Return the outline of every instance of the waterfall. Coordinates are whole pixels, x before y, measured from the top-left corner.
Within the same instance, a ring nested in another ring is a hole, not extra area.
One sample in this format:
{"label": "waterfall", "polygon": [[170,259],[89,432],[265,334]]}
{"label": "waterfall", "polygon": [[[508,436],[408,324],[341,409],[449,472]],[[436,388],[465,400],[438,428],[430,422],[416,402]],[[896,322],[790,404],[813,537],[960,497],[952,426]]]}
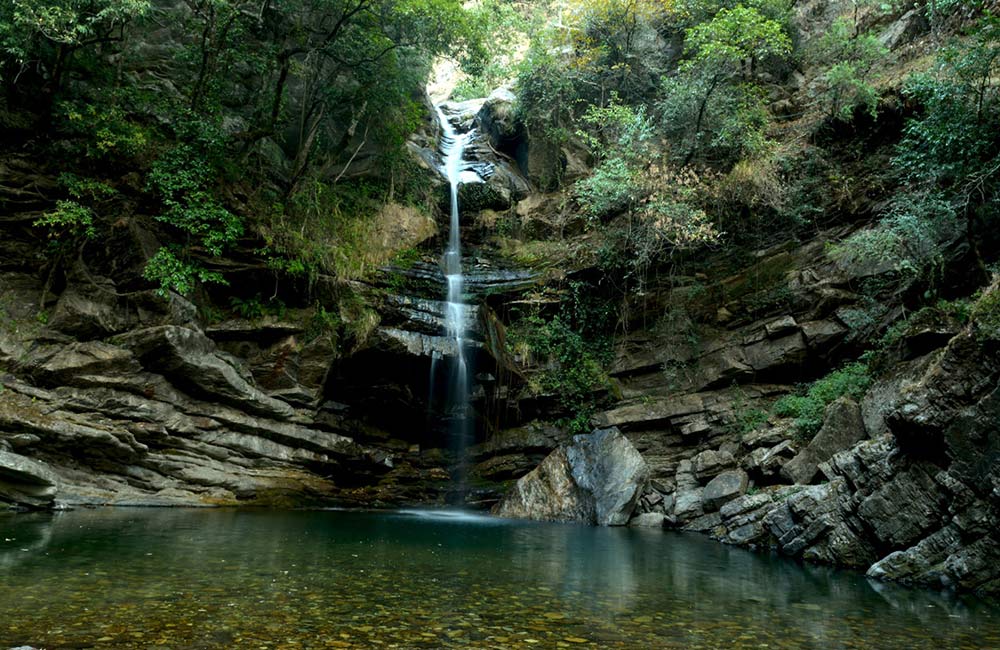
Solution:
{"label": "waterfall", "polygon": [[[463,156],[465,148],[475,134],[471,131],[459,135],[438,104],[436,109],[442,131],[440,149],[444,164],[441,170],[448,179],[450,187],[450,228],[448,242],[442,261],[443,272],[447,283],[446,306],[444,317],[446,335],[454,344],[455,356],[447,387],[446,408],[450,423],[451,446],[458,460],[458,470],[456,480],[460,492],[464,492],[464,459],[471,432],[469,407],[470,391],[470,372],[465,341],[470,306],[463,302],[464,278],[462,266],[458,192],[459,183],[479,180],[478,175],[464,168]],[[431,366],[432,380],[438,364],[435,357]]]}

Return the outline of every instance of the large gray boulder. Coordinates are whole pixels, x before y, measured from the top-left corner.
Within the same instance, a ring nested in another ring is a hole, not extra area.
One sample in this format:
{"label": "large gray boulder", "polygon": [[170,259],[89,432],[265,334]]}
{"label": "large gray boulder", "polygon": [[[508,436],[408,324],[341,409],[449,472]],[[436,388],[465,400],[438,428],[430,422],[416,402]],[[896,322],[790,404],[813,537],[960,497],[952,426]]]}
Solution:
{"label": "large gray boulder", "polygon": [[516,118],[516,97],[508,88],[498,88],[492,92],[483,104],[475,118],[477,127],[488,137],[492,146],[497,149],[502,150],[509,148],[517,139],[523,135],[523,126]]}
{"label": "large gray boulder", "polygon": [[800,484],[811,484],[817,476],[820,464],[828,460],[838,452],[848,449],[868,436],[859,405],[849,398],[842,397],[828,407],[825,416],[823,426],[811,442],[791,460],[782,467],[781,474],[793,483]]}
{"label": "large gray boulder", "polygon": [[493,511],[500,516],[547,520],[576,520],[601,525],[626,525],[648,480],[649,472],[645,461],[628,439],[615,427],[573,437],[571,445],[558,447],[534,470],[520,479]]}

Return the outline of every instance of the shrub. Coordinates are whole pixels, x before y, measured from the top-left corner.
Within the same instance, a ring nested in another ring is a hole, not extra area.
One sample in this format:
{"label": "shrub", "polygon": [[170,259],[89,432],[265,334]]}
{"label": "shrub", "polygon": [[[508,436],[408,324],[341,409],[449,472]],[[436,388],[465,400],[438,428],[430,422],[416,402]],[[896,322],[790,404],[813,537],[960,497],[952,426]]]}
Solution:
{"label": "shrub", "polygon": [[961,229],[954,205],[941,192],[906,192],[895,197],[875,227],[859,231],[847,239],[831,248],[831,255],[846,266],[867,265],[891,260],[895,270],[906,276],[920,275],[939,259],[945,246],[959,236]]}
{"label": "shrub", "polygon": [[841,397],[846,396],[856,400],[864,396],[871,382],[868,366],[861,362],[855,362],[833,372],[805,387],[802,394],[785,396],[774,404],[774,414],[783,417],[794,417],[797,430],[803,437],[810,438],[818,432],[822,425],[825,411],[828,405]]}
{"label": "shrub", "polygon": [[825,68],[818,78],[813,90],[816,101],[828,115],[846,121],[851,119],[855,106],[862,106],[874,119],[880,94],[868,80],[874,67],[888,53],[888,49],[881,45],[877,37],[871,34],[858,34],[852,21],[838,18],[810,52],[811,62]]}
{"label": "shrub", "polygon": [[162,297],[166,298],[171,290],[182,295],[189,295],[194,289],[197,282],[205,283],[228,284],[220,273],[210,271],[199,265],[183,258],[183,252],[174,247],[163,246],[153,257],[149,259],[143,273],[144,278],[159,285],[156,293]]}
{"label": "shrub", "polygon": [[32,224],[37,227],[45,227],[49,229],[49,238],[63,242],[81,237],[88,239],[96,238],[96,230],[93,223],[94,219],[94,212],[89,208],[71,200],[58,200],[54,210],[45,213]]}

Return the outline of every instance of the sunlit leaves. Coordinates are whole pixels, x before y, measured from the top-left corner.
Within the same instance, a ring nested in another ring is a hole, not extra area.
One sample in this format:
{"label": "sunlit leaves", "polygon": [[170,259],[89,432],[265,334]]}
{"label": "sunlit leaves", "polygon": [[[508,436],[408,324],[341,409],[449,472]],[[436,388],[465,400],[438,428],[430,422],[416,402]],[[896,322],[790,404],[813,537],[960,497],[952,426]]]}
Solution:
{"label": "sunlit leaves", "polygon": [[763,15],[755,8],[738,5],[732,9],[722,9],[709,21],[695,26],[686,31],[685,48],[690,58],[687,65],[714,66],[729,68],[747,65],[770,56],[787,56],[791,50],[791,41],[780,23]]}

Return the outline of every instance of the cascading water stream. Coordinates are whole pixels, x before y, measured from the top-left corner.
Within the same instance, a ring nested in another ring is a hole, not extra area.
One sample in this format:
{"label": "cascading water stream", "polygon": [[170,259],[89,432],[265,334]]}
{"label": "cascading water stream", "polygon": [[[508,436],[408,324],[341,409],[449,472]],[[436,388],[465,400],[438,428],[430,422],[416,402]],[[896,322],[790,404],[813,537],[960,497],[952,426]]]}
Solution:
{"label": "cascading water stream", "polygon": [[[466,169],[463,159],[464,151],[473,136],[473,132],[457,133],[440,106],[435,106],[442,131],[440,150],[444,160],[442,171],[449,181],[450,189],[450,229],[448,243],[442,262],[443,269],[447,284],[445,319],[446,336],[454,343],[454,366],[449,378],[445,408],[449,418],[452,448],[458,460],[458,474],[455,478],[460,492],[464,492],[464,458],[471,429],[469,409],[470,387],[470,374],[465,341],[469,306],[463,302],[464,278],[462,266],[458,190],[460,183],[470,180],[479,181],[478,175]],[[433,387],[438,359],[432,359],[431,382]]]}

